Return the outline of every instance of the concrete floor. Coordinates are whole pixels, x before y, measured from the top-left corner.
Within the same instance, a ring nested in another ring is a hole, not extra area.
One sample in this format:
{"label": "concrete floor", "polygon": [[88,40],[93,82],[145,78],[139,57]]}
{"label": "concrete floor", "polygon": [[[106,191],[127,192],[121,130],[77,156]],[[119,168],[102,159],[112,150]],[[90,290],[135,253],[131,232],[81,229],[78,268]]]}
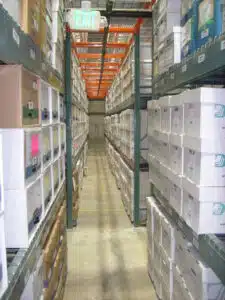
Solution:
{"label": "concrete floor", "polygon": [[104,146],[96,144],[89,149],[88,166],[88,176],[85,178],[80,200],[80,210],[77,228],[72,231],[68,232],[68,276],[64,298],[64,300],[152,300],[156,300],[154,289],[147,273],[147,261],[146,228],[142,228],[134,229],[129,220],[126,214],[121,200],[120,193],[116,186],[114,178],[110,170],[104,150]]}

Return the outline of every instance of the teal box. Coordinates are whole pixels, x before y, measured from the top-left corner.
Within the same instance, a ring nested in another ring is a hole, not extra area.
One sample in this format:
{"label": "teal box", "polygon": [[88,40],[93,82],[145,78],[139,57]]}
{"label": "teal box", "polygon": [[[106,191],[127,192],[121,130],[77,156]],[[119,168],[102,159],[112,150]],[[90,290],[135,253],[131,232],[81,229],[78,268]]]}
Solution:
{"label": "teal box", "polygon": [[198,0],[197,5],[196,25],[197,27],[197,47],[199,48],[217,36],[224,32],[224,0]]}
{"label": "teal box", "polygon": [[196,50],[196,33],[197,35],[196,28],[196,23],[197,5],[196,1],[190,0],[189,1],[183,0],[181,6],[181,14],[182,18],[180,24],[182,29],[181,50],[181,57],[182,59],[191,54]]}

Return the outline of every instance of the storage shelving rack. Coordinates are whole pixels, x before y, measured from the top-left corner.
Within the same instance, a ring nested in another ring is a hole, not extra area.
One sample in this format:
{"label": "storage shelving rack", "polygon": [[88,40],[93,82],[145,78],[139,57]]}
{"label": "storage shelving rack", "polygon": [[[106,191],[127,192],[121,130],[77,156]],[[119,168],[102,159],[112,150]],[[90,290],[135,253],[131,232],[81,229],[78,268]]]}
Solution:
{"label": "storage shelving rack", "polygon": [[[3,42],[0,46],[0,59],[2,64],[19,64],[24,66],[28,70],[37,75],[51,86],[58,91],[60,91],[61,97],[63,97],[64,91],[64,79],[63,74],[54,69],[41,50],[38,45],[33,42],[32,38],[21,29],[20,25],[17,24],[1,4],[0,5],[0,37]],[[47,237],[54,221],[59,208],[65,199],[65,185],[63,184],[58,193],[53,203],[41,223],[32,241],[27,249],[7,249],[8,271],[8,286],[1,299],[20,299],[27,282],[40,255],[40,246]]]}
{"label": "storage shelving rack", "polygon": [[[138,8],[142,6],[137,4],[138,10],[128,9],[114,9],[113,5],[113,1],[107,1],[106,5],[106,9],[100,9],[101,15],[106,17],[108,25],[104,28],[102,27],[98,33],[90,33],[85,37],[79,36],[79,38],[72,40],[72,35],[77,32],[67,27],[66,40],[66,94],[67,104],[72,103],[72,98],[70,74],[71,48],[75,50],[79,62],[82,75],[86,82],[87,92],[89,99],[105,99],[108,90],[119,70],[123,61],[126,56],[133,41],[138,45],[140,41],[139,34],[139,27],[144,19],[151,19],[151,10],[148,10],[149,4],[148,2],[142,10]],[[140,107],[146,108],[148,97],[139,101],[140,94],[139,90],[140,70],[138,66],[138,58],[135,70],[136,74],[136,101],[133,100],[123,104],[122,107],[117,107],[111,111],[106,112],[109,115],[119,112],[128,108],[135,108],[136,116],[135,122],[137,135],[135,145],[136,161],[140,160],[140,154],[139,150],[140,144],[140,133],[138,128],[140,127]],[[140,163],[134,164],[134,160],[129,162],[129,164],[135,172],[135,190],[137,194],[134,198],[139,208],[139,179]],[[135,218],[134,223],[139,226],[139,211],[135,208]],[[126,26],[121,21],[121,17],[127,17],[131,20],[128,20]],[[71,183],[68,181],[67,191],[69,191],[71,198],[72,192]],[[68,221],[72,227],[71,216],[68,215]],[[72,170],[68,170],[68,176],[72,174]],[[67,129],[67,138],[71,134]],[[72,160],[67,163],[72,166]],[[139,56],[138,51],[135,56]],[[134,25],[137,19],[136,27]],[[104,6],[106,4],[100,3]]]}
{"label": "storage shelving rack", "polygon": [[[106,99],[106,117],[115,117],[130,108],[134,113],[134,155],[130,157],[122,152],[120,146],[118,146],[107,131],[105,133],[106,139],[114,148],[132,172],[134,172],[134,190],[133,199],[129,200],[133,203],[134,210],[133,213],[127,209],[128,213],[131,220],[134,224],[136,226],[142,225],[144,221],[140,217],[140,172],[148,172],[148,164],[145,158],[141,157],[141,109],[146,109],[147,101],[151,99],[150,90],[151,92],[151,80],[147,82],[147,84],[141,81],[140,42],[142,42],[142,36],[140,30],[137,25],[138,30],[134,30],[134,43],[131,42],[120,68],[120,72],[115,79]],[[133,71],[134,75],[134,81],[130,82],[126,87],[122,87],[123,79],[123,68],[127,68],[131,68],[129,70],[125,70],[124,73],[131,72]],[[132,90],[131,95],[128,95],[124,101],[125,88],[127,92],[127,88],[128,86],[128,90]],[[149,93],[143,93],[142,90],[147,90]],[[149,22],[145,24],[149,27]],[[149,18],[148,22],[151,18],[149,14]],[[133,50],[133,56],[131,53]],[[148,30],[148,34],[150,35]]]}
{"label": "storage shelving rack", "polygon": [[[153,77],[153,99],[157,99],[164,96],[177,94],[186,89],[190,89],[207,85],[217,85],[224,86],[225,82],[225,57],[224,53],[225,47],[225,35],[224,34],[215,38],[210,42],[203,46],[191,55],[184,59],[180,63],[173,66],[166,72],[156,77]],[[184,221],[164,198],[157,189],[153,186],[153,194],[163,207],[164,214],[168,216],[185,235],[189,241],[193,244],[203,259],[219,278],[224,285],[225,283],[225,236],[212,234],[208,235],[196,235],[193,231]]]}

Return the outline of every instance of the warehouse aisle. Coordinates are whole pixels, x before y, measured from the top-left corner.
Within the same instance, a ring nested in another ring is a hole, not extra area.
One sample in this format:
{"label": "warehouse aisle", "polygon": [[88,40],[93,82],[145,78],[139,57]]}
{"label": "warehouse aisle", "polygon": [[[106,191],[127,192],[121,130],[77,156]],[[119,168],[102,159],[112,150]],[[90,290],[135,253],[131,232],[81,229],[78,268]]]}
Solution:
{"label": "warehouse aisle", "polygon": [[90,147],[88,161],[88,177],[85,178],[80,200],[80,210],[79,214],[78,227],[72,231],[68,233],[68,276],[64,300],[148,300],[155,300],[156,298],[153,287],[147,275],[146,234],[145,228],[134,229],[131,224],[125,212],[120,198],[120,194],[116,186],[113,176],[110,171],[103,144],[96,144]]}

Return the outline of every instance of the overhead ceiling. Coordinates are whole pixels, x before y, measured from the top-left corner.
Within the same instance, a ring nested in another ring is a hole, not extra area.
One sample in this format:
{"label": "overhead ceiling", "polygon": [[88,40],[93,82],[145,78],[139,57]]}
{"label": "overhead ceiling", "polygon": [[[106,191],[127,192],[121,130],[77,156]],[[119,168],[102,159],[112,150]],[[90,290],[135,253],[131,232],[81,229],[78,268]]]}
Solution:
{"label": "overhead ceiling", "polygon": [[[104,41],[104,32],[103,28],[99,33],[90,33],[72,32],[73,41],[73,45],[79,60],[83,78],[86,82],[86,88],[89,99],[104,99],[123,61],[131,43],[135,29],[135,26],[139,20],[132,18],[110,17],[110,25],[109,32],[107,35],[107,40],[105,43],[106,47],[105,55],[102,54]],[[136,0],[115,0],[113,7],[115,9],[144,9],[149,10],[152,1]],[[106,1],[98,0],[91,1],[91,7],[101,10],[106,8]],[[66,0],[66,8],[81,8],[81,0]],[[142,30],[142,34],[151,36],[151,32]],[[148,28],[148,23],[152,20],[145,20],[145,27]]]}

